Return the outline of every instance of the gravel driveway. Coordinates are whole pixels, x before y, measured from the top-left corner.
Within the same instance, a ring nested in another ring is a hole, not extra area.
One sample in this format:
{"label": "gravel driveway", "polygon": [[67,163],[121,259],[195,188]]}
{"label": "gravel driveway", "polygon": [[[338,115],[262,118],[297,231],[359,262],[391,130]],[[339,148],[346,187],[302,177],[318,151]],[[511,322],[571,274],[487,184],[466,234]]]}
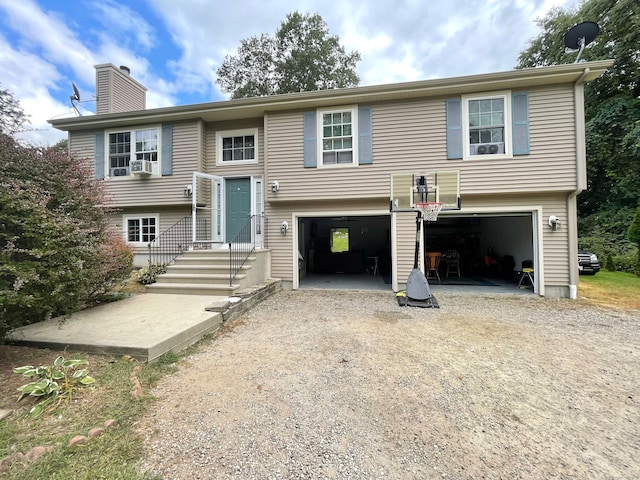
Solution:
{"label": "gravel driveway", "polygon": [[495,479],[537,479],[560,478],[599,479],[640,479],[640,312],[622,312],[591,306],[581,302],[517,295],[438,294],[441,309],[400,308],[390,292],[281,291],[235,321],[233,327],[186,359],[179,372],[164,379],[154,392],[159,401],[140,425],[148,455],[142,468],[168,479]]}

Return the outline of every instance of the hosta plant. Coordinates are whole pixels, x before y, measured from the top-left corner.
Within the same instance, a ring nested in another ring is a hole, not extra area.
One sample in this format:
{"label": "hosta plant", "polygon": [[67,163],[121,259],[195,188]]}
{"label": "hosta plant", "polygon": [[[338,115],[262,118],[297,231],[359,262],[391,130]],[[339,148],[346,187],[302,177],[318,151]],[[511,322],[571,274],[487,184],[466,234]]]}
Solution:
{"label": "hosta plant", "polygon": [[27,396],[36,397],[42,399],[29,411],[33,417],[37,417],[46,410],[55,408],[64,400],[71,400],[74,392],[77,387],[93,384],[96,380],[89,375],[88,370],[84,367],[89,363],[85,360],[79,359],[69,359],[65,360],[63,356],[57,356],[52,365],[33,367],[35,366],[25,366],[14,368],[13,372],[32,379],[32,381],[18,388],[20,394],[18,401]]}
{"label": "hosta plant", "polygon": [[137,279],[141,284],[146,285],[151,284],[156,282],[157,276],[166,272],[166,268],[164,264],[156,264],[150,263],[139,270],[137,274]]}

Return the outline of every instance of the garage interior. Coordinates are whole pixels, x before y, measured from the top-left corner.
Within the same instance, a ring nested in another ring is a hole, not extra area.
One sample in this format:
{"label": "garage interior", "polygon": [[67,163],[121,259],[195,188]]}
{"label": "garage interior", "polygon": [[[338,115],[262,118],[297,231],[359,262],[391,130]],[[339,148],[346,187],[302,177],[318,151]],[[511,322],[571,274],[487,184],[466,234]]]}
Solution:
{"label": "garage interior", "polygon": [[[425,252],[445,252],[456,249],[460,255],[460,277],[455,270],[448,272],[445,258],[437,269],[441,279],[428,279],[431,286],[444,285],[460,288],[484,286],[513,288],[517,285],[524,262],[532,262],[534,257],[533,226],[531,213],[490,214],[462,214],[458,212],[442,212],[436,223],[425,223],[424,230]],[[392,257],[391,252],[391,215],[373,216],[306,217],[299,219],[299,288],[355,289],[368,290],[391,290]],[[532,285],[524,283],[528,290],[532,292]],[[398,283],[404,283],[406,279],[400,278]]]}

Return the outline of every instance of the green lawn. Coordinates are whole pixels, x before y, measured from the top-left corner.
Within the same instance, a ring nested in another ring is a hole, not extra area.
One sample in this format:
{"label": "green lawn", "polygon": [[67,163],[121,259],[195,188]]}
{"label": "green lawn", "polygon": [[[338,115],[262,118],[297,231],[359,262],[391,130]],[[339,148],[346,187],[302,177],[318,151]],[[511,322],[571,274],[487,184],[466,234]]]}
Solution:
{"label": "green lawn", "polygon": [[618,272],[600,271],[595,276],[580,275],[579,294],[580,298],[584,298],[595,303],[614,307],[632,309],[640,309],[640,276],[628,273]]}
{"label": "green lawn", "polygon": [[332,246],[331,250],[333,253],[344,252],[349,250],[349,228],[337,228],[332,230]]}

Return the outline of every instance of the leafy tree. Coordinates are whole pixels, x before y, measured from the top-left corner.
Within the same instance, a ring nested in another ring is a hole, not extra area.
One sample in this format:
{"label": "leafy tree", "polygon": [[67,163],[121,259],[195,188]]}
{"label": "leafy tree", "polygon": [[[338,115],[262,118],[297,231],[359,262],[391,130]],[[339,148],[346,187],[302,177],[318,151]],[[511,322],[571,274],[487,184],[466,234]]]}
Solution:
{"label": "leafy tree", "polygon": [[51,147],[54,151],[67,152],[68,150],[68,139],[65,138],[60,140],[55,144]]}
{"label": "leafy tree", "polygon": [[20,106],[19,101],[15,99],[10,91],[0,88],[0,135],[8,135],[12,136],[20,130],[28,118]]}
{"label": "leafy tree", "polygon": [[588,248],[607,245],[618,254],[627,253],[628,247],[625,234],[637,205],[640,192],[640,124],[637,120],[640,116],[640,3],[636,0],[586,0],[576,9],[553,8],[537,22],[542,31],[519,56],[517,68],[570,63],[576,60],[576,53],[566,53],[563,41],[564,34],[575,24],[585,21],[595,21],[600,27],[600,35],[584,51],[582,58],[586,60],[614,59],[614,64],[604,75],[585,85],[585,103],[588,189],[578,197],[579,231],[581,238],[593,240],[597,245],[582,244]]}
{"label": "leafy tree", "polygon": [[637,204],[640,190],[640,157],[637,144],[640,128],[633,120],[640,117],[640,99],[621,94],[598,102],[597,108],[592,108],[592,116],[586,121],[587,172],[589,182],[587,191],[579,197],[579,209],[581,217],[591,215],[603,210],[612,211],[623,209],[628,210],[628,220],[622,230],[626,229]]}
{"label": "leafy tree", "polygon": [[0,340],[7,330],[26,324],[41,321],[55,315],[63,315],[79,310],[128,276],[131,270],[133,254],[120,237],[109,230],[107,212],[97,206],[104,203],[104,190],[100,183],[93,179],[85,162],[54,149],[30,148],[19,145],[13,138],[0,135]]}
{"label": "leafy tree", "polygon": [[294,12],[288,15],[273,37],[266,34],[242,40],[236,56],[226,56],[224,62],[217,71],[217,84],[234,98],[241,98],[356,86],[360,81],[355,69],[357,63],[361,58],[357,51],[347,53],[340,43],[338,36],[330,36],[326,24],[319,14],[302,14]]}
{"label": "leafy tree", "polygon": [[574,52],[566,53],[563,41],[564,34],[575,24],[585,21],[593,21],[599,24],[600,33],[594,42],[585,49],[581,59],[588,60],[615,59],[614,65],[601,77],[587,84],[585,91],[587,114],[588,119],[592,116],[591,108],[598,108],[599,101],[622,94],[636,98],[640,97],[640,3],[636,0],[585,0],[578,9],[564,9],[560,7],[552,8],[543,18],[536,21],[542,32],[530,42],[530,46],[519,54],[517,68],[523,68],[572,63],[578,55]]}

